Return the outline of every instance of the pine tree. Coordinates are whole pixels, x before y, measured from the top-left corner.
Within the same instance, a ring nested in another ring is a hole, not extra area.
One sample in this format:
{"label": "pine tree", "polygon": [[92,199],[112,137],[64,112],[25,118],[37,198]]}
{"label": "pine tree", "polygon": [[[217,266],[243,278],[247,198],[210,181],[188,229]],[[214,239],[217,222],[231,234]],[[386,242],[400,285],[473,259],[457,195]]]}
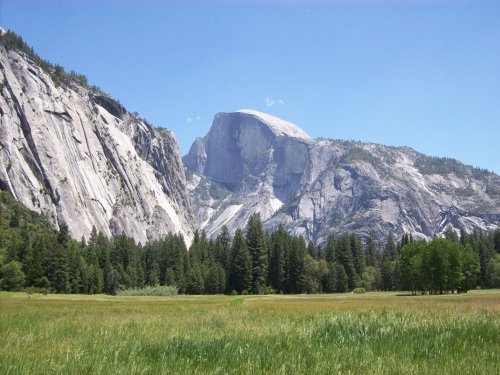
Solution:
{"label": "pine tree", "polygon": [[212,294],[218,294],[223,293],[226,287],[226,278],[224,270],[220,264],[216,262],[212,262],[208,269],[208,272],[205,281],[205,289],[207,293]]}
{"label": "pine tree", "polygon": [[228,272],[230,267],[230,259],[231,255],[230,246],[230,241],[231,241],[228,229],[225,225],[221,229],[221,233],[217,237],[214,246],[214,258],[223,268],[225,272]]}
{"label": "pine tree", "polygon": [[278,230],[271,235],[270,245],[271,249],[271,253],[269,269],[269,278],[272,288],[278,293],[284,291],[286,274],[285,256],[287,251],[288,243],[288,235],[281,226]]}
{"label": "pine tree", "polygon": [[395,260],[396,256],[397,256],[395,240],[392,232],[389,232],[388,235],[385,248],[384,247],[384,252],[383,257],[384,261],[391,261]]}
{"label": "pine tree", "polygon": [[479,257],[470,245],[466,245],[463,249],[462,256],[462,272],[463,276],[462,281],[460,287],[460,292],[466,292],[474,288],[476,284],[478,276],[480,272],[480,262]]}
{"label": "pine tree", "polygon": [[459,239],[453,227],[449,224],[446,228],[445,231],[445,238],[450,241],[453,242],[459,242]]}
{"label": "pine tree", "polygon": [[466,246],[469,242],[469,237],[467,233],[467,232],[464,227],[461,227],[460,230],[460,244],[461,242],[462,246]]}
{"label": "pine tree", "polygon": [[47,254],[46,240],[44,234],[37,234],[34,238],[32,244],[28,250],[28,252],[25,265],[22,267],[26,269],[26,283],[30,286],[41,287],[39,284],[41,280],[40,280],[44,275],[45,268],[44,265],[44,259],[46,258]]}
{"label": "pine tree", "polygon": [[373,238],[373,233],[370,233],[367,239],[366,244],[366,249],[365,251],[366,255],[365,260],[366,258],[366,265],[369,266],[375,266],[376,264],[376,255],[377,251],[375,242]]}
{"label": "pine tree", "polygon": [[57,293],[65,293],[69,291],[68,258],[68,245],[69,237],[67,224],[61,223],[59,232],[57,234],[57,242],[49,246],[49,260],[47,276],[51,284],[52,289]]}
{"label": "pine tree", "polygon": [[321,284],[322,286],[322,291],[326,293],[332,293],[336,291],[336,279],[334,263],[326,263],[326,260],[325,262],[327,265],[327,272],[323,275]]}
{"label": "pine tree", "polygon": [[331,235],[328,240],[327,246],[325,252],[325,258],[328,263],[332,265],[336,258],[336,241],[335,236]]}
{"label": "pine tree", "polygon": [[350,239],[350,246],[353,258],[355,271],[356,273],[355,277],[360,279],[365,267],[365,261],[362,248],[361,242],[355,234],[351,234]]}
{"label": "pine tree", "polygon": [[305,242],[302,236],[298,238],[291,237],[291,243],[288,263],[289,261],[289,283],[287,293],[299,293],[303,292],[303,286],[300,281],[300,280],[304,278],[305,272],[305,257],[307,253],[307,250]]}
{"label": "pine tree", "polygon": [[410,238],[408,234],[408,233],[405,232],[402,237],[401,242],[401,247],[402,249],[405,245],[410,243]]}
{"label": "pine tree", "polygon": [[497,227],[494,232],[494,248],[496,253],[499,254],[500,254],[500,227]]}
{"label": "pine tree", "polygon": [[84,286],[83,284],[85,275],[85,264],[83,258],[81,254],[81,245],[75,241],[71,240],[68,247],[68,271],[70,290],[71,293],[79,293],[83,292]]}
{"label": "pine tree", "polygon": [[336,278],[335,288],[336,292],[343,293],[347,291],[348,289],[348,276],[344,267],[342,264],[335,262],[334,265],[334,271]]}
{"label": "pine tree", "polygon": [[241,293],[245,290],[248,291],[252,285],[252,262],[245,239],[241,230],[237,229],[235,233],[231,250],[232,255],[231,260],[231,265],[230,286],[231,290],[235,290],[236,292]]}
{"label": "pine tree", "polygon": [[488,263],[486,272],[488,283],[488,287],[493,288],[500,288],[500,254],[496,254]]}
{"label": "pine tree", "polygon": [[261,220],[259,214],[253,214],[249,219],[246,230],[246,238],[247,244],[252,260],[252,281],[251,292],[255,294],[262,293],[266,288],[268,272],[268,259],[267,248]]}
{"label": "pine tree", "polygon": [[338,239],[335,257],[335,261],[339,264],[343,266],[343,268],[346,273],[348,280],[348,288],[351,289],[355,288],[356,272],[355,274],[354,260],[352,255],[350,238],[348,234],[344,234]]}
{"label": "pine tree", "polygon": [[190,266],[189,270],[187,274],[187,283],[186,287],[187,293],[192,294],[203,294],[205,290],[203,274],[202,273],[201,267],[198,261],[194,261]]}
{"label": "pine tree", "polygon": [[[160,283],[160,277],[159,272],[160,274],[158,262],[155,259],[152,263],[152,264],[150,272],[148,276],[148,284],[151,286],[158,286]],[[169,284],[172,285],[174,284]]]}
{"label": "pine tree", "polygon": [[57,293],[65,293],[69,291],[68,262],[68,256],[67,249],[63,247],[60,243],[56,243],[52,250],[50,257],[49,267],[48,272],[48,278],[51,283],[51,288]]}
{"label": "pine tree", "polygon": [[69,231],[68,226],[64,223],[60,223],[59,227],[59,231],[57,237],[57,242],[62,246],[65,248],[67,248],[69,239]]}
{"label": "pine tree", "polygon": [[307,252],[311,257],[316,259],[318,258],[318,254],[314,245],[312,241],[310,241],[307,247]]}

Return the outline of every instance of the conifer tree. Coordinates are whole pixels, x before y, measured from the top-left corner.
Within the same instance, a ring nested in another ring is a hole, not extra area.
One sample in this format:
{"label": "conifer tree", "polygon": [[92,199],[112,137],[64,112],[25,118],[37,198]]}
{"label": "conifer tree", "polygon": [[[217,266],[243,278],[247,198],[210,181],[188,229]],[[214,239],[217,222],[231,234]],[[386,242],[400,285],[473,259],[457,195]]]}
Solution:
{"label": "conifer tree", "polygon": [[347,291],[348,289],[348,276],[344,267],[342,264],[335,262],[334,265],[334,271],[336,278],[336,286],[335,288],[336,292],[343,293]]}
{"label": "conifer tree", "polygon": [[241,230],[237,229],[235,233],[231,250],[232,255],[231,262],[230,289],[242,294],[244,290],[248,291],[252,285],[252,262],[245,239]]}
{"label": "conifer tree", "polygon": [[355,277],[360,279],[365,267],[365,261],[363,253],[361,241],[359,239],[355,234],[350,234],[350,246],[353,258],[354,264],[354,269],[356,274]]}
{"label": "conifer tree", "polygon": [[196,259],[190,266],[189,270],[187,274],[187,282],[186,287],[187,293],[192,294],[203,294],[205,290],[204,280],[200,264]]}
{"label": "conifer tree", "polygon": [[375,266],[376,264],[376,255],[377,251],[375,242],[373,238],[373,233],[370,233],[366,241],[366,249],[365,251],[366,255],[365,260],[366,258],[366,265],[369,266]]}
{"label": "conifer tree", "polygon": [[269,278],[272,288],[278,293],[284,291],[286,274],[286,267],[285,258],[288,246],[288,235],[281,225],[278,230],[271,235],[270,245],[271,249],[271,253],[269,271]]}
{"label": "conifer tree", "polygon": [[33,240],[32,246],[28,250],[26,259],[26,263],[23,267],[26,271],[26,281],[27,285],[31,286],[40,287],[41,278],[45,276],[44,273],[45,269],[44,264],[44,259],[46,258],[47,254],[46,240],[44,234],[36,234]]}
{"label": "conifer tree", "polygon": [[301,285],[300,280],[304,278],[305,270],[305,257],[307,253],[307,250],[305,242],[302,236],[298,238],[292,238],[291,243],[289,255],[289,272],[288,276],[289,280],[287,293],[301,293],[303,290],[303,285]]}
{"label": "conifer tree", "polygon": [[261,220],[259,214],[253,214],[249,220],[246,229],[246,238],[248,249],[252,259],[252,278],[251,293],[258,294],[263,292],[266,286],[268,273],[268,256],[266,243]]}
{"label": "conifer tree", "polygon": [[355,286],[355,273],[354,260],[352,255],[351,246],[351,242],[349,234],[345,234],[340,236],[337,242],[335,257],[335,262],[343,266],[343,269],[347,276],[348,280],[348,288],[352,290]]}

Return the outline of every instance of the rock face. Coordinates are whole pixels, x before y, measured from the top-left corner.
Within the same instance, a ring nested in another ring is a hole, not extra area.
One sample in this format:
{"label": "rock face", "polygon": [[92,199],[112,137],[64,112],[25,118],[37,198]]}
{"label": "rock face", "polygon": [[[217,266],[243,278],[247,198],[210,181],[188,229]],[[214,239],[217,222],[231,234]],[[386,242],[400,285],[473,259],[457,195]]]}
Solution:
{"label": "rock face", "polygon": [[89,236],[93,225],[107,235],[126,233],[141,242],[159,237],[169,232],[183,234],[189,243],[193,230],[193,217],[182,162],[174,135],[167,130],[154,129],[145,121],[130,113],[120,104],[106,95],[87,89],[74,80],[64,87],[59,86],[25,53],[0,47],[0,189],[9,191],[20,201],[31,209],[44,214],[56,225],[64,221],[74,237]]}
{"label": "rock face", "polygon": [[371,232],[381,240],[390,231],[399,236],[408,231],[418,238],[427,238],[442,233],[448,224],[456,228],[494,228],[500,219],[500,177],[492,173],[467,166],[455,160],[428,157],[406,147],[400,148],[355,142],[315,139],[311,139],[297,126],[266,114],[246,110],[233,113],[220,113],[216,115],[211,130],[203,139],[196,140],[184,160],[188,175],[188,187],[191,193],[198,226],[212,236],[217,234],[223,224],[232,232],[245,225],[250,215],[259,212],[267,229],[275,229],[281,224],[291,233],[304,236],[306,240],[321,244],[325,242],[330,234],[348,231],[364,236]]}

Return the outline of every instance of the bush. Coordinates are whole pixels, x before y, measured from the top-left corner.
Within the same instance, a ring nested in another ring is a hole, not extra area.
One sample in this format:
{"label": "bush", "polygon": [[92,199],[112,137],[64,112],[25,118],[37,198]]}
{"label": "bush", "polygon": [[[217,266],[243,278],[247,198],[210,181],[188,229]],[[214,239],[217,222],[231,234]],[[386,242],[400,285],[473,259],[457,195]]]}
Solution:
{"label": "bush", "polygon": [[22,271],[22,266],[20,262],[15,261],[11,261],[0,268],[0,289],[11,291],[18,291],[22,290],[25,282],[25,275]]}
{"label": "bush", "polygon": [[353,293],[360,294],[366,293],[366,292],[365,288],[361,287],[357,287],[359,288],[355,288],[353,291]]}
{"label": "bush", "polygon": [[267,286],[263,288],[260,294],[268,295],[272,294],[276,294],[276,292],[271,286]]}
{"label": "bush", "polygon": [[25,292],[29,295],[34,294],[40,294],[47,295],[49,291],[49,289],[48,288],[34,287],[33,286],[31,287],[25,288]]}
{"label": "bush", "polygon": [[178,288],[174,286],[156,286],[154,287],[148,286],[143,288],[137,289],[130,289],[119,291],[117,295],[126,296],[176,296],[178,293]]}

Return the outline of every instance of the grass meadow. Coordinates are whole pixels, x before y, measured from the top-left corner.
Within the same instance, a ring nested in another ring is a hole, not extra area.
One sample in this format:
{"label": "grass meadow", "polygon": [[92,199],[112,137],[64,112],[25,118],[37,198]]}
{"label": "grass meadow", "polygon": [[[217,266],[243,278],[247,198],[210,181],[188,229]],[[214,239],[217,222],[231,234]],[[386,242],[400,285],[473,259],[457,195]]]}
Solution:
{"label": "grass meadow", "polygon": [[422,296],[400,296],[395,293],[379,293],[300,296],[196,296],[150,297],[59,295],[28,295],[24,293],[0,293],[0,374],[332,374],[500,374],[500,290],[490,291],[474,291],[464,295]]}

